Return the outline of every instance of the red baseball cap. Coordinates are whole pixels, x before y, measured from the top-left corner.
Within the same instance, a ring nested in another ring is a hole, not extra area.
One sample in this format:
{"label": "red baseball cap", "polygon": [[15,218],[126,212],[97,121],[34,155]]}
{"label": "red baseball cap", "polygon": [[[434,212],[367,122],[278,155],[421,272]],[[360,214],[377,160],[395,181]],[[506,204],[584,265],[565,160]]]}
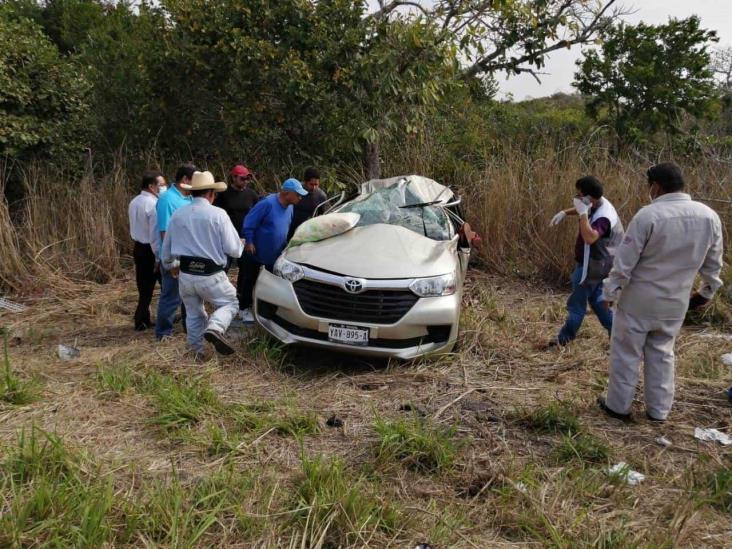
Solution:
{"label": "red baseball cap", "polygon": [[230,175],[235,176],[248,177],[253,175],[251,171],[247,167],[243,165],[236,165],[230,170]]}

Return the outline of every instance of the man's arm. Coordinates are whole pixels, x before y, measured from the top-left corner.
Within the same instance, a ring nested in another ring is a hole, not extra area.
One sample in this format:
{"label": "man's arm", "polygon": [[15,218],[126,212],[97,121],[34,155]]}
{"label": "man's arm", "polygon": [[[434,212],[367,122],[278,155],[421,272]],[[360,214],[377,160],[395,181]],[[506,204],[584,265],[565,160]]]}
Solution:
{"label": "man's arm", "polygon": [[245,239],[248,244],[253,242],[256,229],[260,226],[262,220],[267,214],[269,210],[267,202],[260,201],[249,211],[244,220],[243,225],[242,232]]}
{"label": "man's arm", "polygon": [[610,302],[616,302],[624,288],[631,279],[632,273],[640,258],[647,242],[648,234],[648,227],[644,221],[636,216],[629,224],[622,243],[617,249],[612,269],[608,276],[603,282],[603,300]]}
{"label": "man's arm", "polygon": [[714,220],[713,227],[713,231],[712,244],[699,271],[700,276],[702,280],[702,284],[697,293],[707,300],[710,300],[714,294],[723,284],[720,276],[723,264],[723,239],[720,219],[718,217]]}
{"label": "man's arm", "polygon": [[589,221],[588,215],[584,214],[579,216],[579,230],[583,240],[587,245],[591,245],[595,243],[601,236],[599,232],[593,228]]}

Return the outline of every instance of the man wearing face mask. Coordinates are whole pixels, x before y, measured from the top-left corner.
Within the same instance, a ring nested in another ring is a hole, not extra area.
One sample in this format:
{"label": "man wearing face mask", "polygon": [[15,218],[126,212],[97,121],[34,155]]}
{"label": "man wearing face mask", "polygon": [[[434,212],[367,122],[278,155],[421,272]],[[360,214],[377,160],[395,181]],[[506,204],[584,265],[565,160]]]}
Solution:
{"label": "man wearing face mask", "polygon": [[611,269],[615,247],[622,241],[623,226],[615,209],[608,199],[603,197],[603,186],[595,176],[585,176],[576,181],[577,194],[574,200],[574,207],[557,213],[551,221],[550,226],[556,226],[569,215],[579,215],[579,229],[575,247],[576,266],[571,275],[572,291],[567,302],[568,315],[564,325],[555,339],[549,342],[545,347],[563,346],[575,339],[585,317],[588,303],[605,329],[610,333],[613,321],[612,312],[605,308],[602,301],[601,283]]}
{"label": "man wearing face mask", "polygon": [[[710,208],[693,200],[684,191],[685,183],[681,170],[676,164],[668,162],[653,166],[646,172],[652,203],[640,209],[631,222],[616,256],[612,270],[603,284],[603,293],[608,305],[617,303],[611,342],[609,378],[607,396],[598,398],[598,405],[611,417],[628,421],[639,375],[640,361],[644,361],[644,384],[646,415],[651,421],[665,421],[671,409],[674,395],[674,344],[688,309],[704,307],[722,285],[720,277],[723,253],[721,218]],[[697,272],[701,278],[701,287],[690,295]]]}
{"label": "man wearing face mask", "polygon": [[156,257],[152,247],[156,241],[156,206],[161,189],[165,184],[165,180],[160,172],[153,170],[143,172],[140,193],[129,203],[128,214],[130,229],[130,235],[134,243],[133,256],[138,294],[138,302],[134,315],[134,328],[139,331],[144,330],[152,326],[150,315],[150,305],[156,282],[160,280],[160,273],[156,265]]}

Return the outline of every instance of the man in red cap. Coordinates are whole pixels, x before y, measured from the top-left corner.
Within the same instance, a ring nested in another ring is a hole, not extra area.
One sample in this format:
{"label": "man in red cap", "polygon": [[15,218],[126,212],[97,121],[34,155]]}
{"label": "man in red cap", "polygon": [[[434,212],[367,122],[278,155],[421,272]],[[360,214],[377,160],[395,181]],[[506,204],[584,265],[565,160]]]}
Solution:
{"label": "man in red cap", "polygon": [[[226,190],[218,194],[213,205],[219,207],[225,210],[238,234],[242,237],[243,222],[246,215],[257,202],[260,196],[248,186],[253,180],[253,173],[245,166],[240,164],[234,166],[230,171],[230,183]],[[242,270],[240,265],[239,270],[237,288],[241,287]],[[241,264],[241,258],[238,263]]]}

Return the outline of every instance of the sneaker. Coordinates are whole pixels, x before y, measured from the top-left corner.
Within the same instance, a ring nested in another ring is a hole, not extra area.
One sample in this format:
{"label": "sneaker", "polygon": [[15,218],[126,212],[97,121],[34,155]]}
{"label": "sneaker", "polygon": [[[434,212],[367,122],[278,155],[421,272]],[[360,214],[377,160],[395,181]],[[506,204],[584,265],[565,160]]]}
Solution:
{"label": "sneaker", "polygon": [[631,414],[623,414],[616,412],[607,406],[605,397],[601,396],[597,398],[597,403],[601,410],[602,410],[609,416],[613,418],[621,420],[627,422],[631,421]]}
{"label": "sneaker", "polygon": [[666,419],[665,418],[661,419],[662,418],[657,418],[653,416],[647,411],[646,410],[646,415],[647,419],[653,422],[662,423],[666,421]]}
{"label": "sneaker", "polygon": [[239,311],[239,318],[246,324],[253,324],[255,320],[251,310],[252,309],[248,308]]}
{"label": "sneaker", "polygon": [[234,354],[235,350],[228,342],[222,333],[210,329],[205,331],[204,335],[204,339],[213,345],[217,352],[223,355],[229,355]]}

